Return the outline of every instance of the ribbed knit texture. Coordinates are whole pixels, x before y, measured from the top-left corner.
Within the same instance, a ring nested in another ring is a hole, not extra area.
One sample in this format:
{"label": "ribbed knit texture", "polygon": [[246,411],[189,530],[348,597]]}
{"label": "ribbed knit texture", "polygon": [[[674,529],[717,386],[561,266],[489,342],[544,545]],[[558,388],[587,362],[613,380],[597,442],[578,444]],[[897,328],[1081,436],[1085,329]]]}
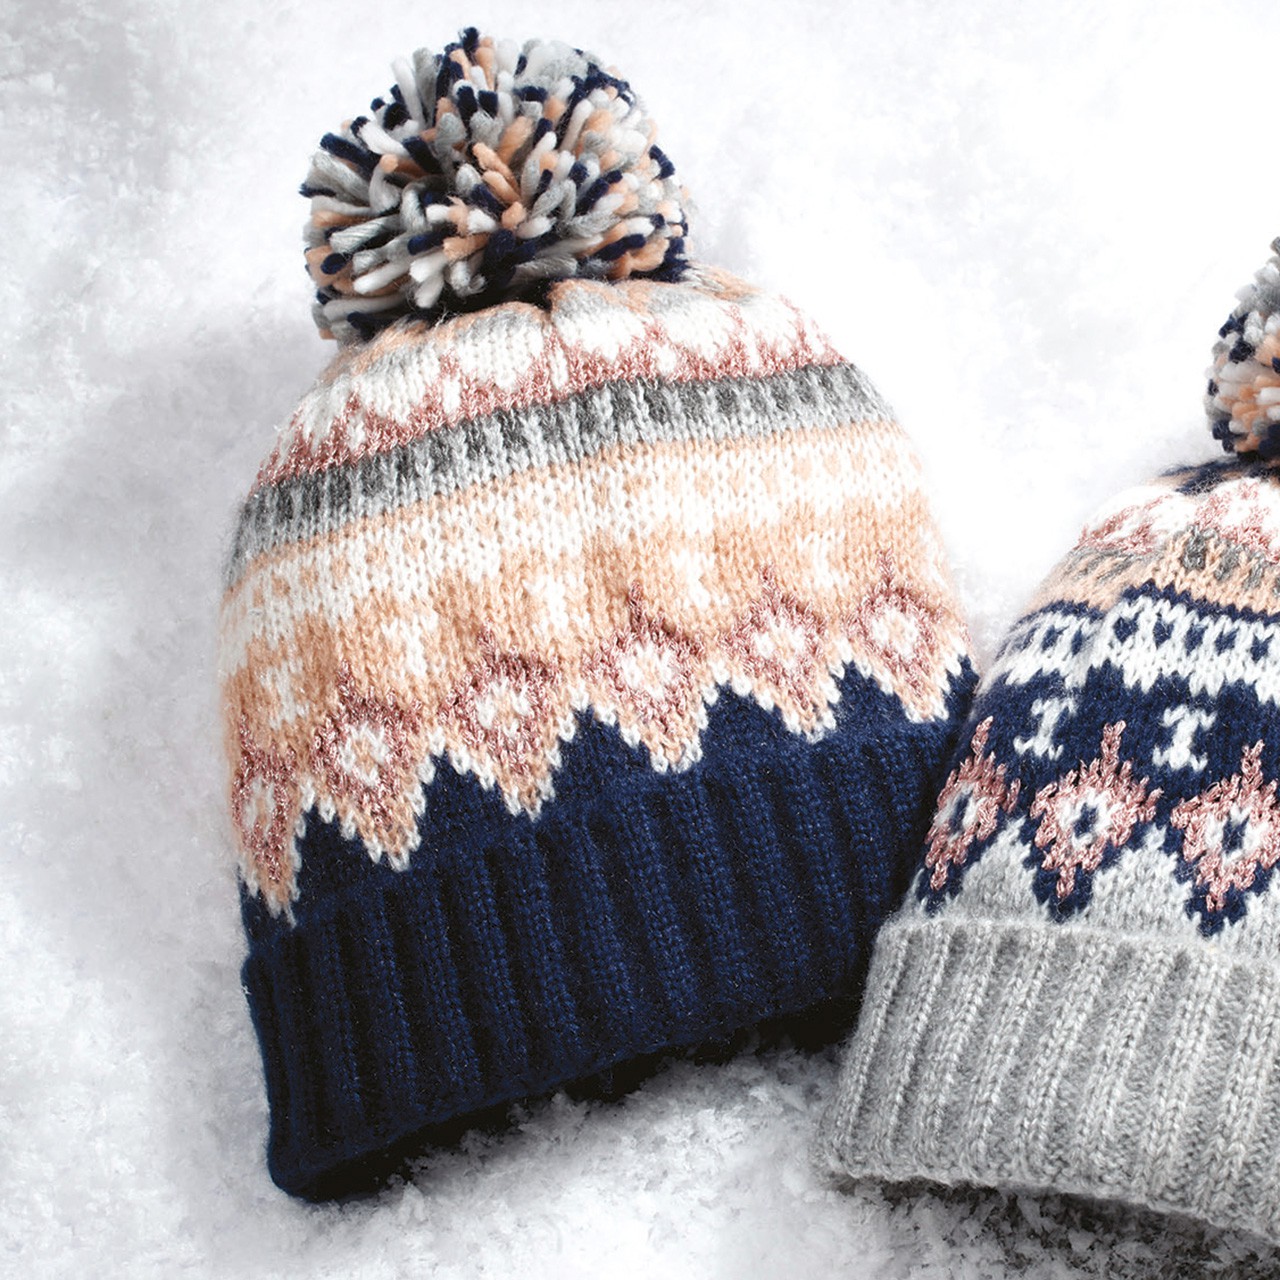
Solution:
{"label": "ribbed knit texture", "polygon": [[965,634],[909,443],[869,383],[792,304],[687,259],[672,169],[627,84],[566,46],[502,46],[470,32],[442,55],[417,54],[390,97],[324,141],[305,189],[312,202],[308,262],[321,284],[316,319],[345,345],[284,426],[245,504],[228,556],[220,632],[224,725],[249,948],[243,978],[262,1048],[271,1114],[269,1168],[282,1188],[314,1198],[365,1190],[422,1146],[510,1103],[785,1019],[826,1017],[826,1034],[839,1035],[861,988],[871,936],[901,894],[974,681]]}
{"label": "ribbed knit texture", "polygon": [[987,1185],[1078,1194],[1173,1212],[1280,1240],[1280,971],[1218,951],[1167,946],[1154,938],[1076,930],[1049,931],[1012,923],[939,921],[883,931],[855,1040],[822,1132],[820,1155],[824,1165],[842,1177]]}
{"label": "ribbed knit texture", "polygon": [[949,738],[944,725],[904,725],[891,701],[854,673],[844,683],[837,730],[815,745],[797,738],[753,703],[728,693],[712,710],[702,762],[679,775],[658,776],[605,726],[588,725],[565,752],[565,787],[536,823],[512,814],[470,779],[446,773],[437,780],[422,845],[405,872],[378,865],[313,816],[307,826],[296,926],[245,897],[246,923],[253,945],[243,974],[262,1043],[272,1115],[270,1167],[280,1185],[313,1196],[370,1185],[394,1163],[383,1150],[423,1129],[570,1082],[640,1055],[701,1043],[826,1002],[832,1036],[847,1026],[876,926],[900,899]]}
{"label": "ribbed knit texture", "polygon": [[1272,469],[1250,459],[1175,471],[1120,497],[1092,521],[1012,631],[980,686],[925,843],[924,859],[906,903],[879,935],[860,1021],[818,1143],[824,1166],[843,1176],[1034,1188],[1109,1198],[1280,1237],[1280,818],[1280,486]]}

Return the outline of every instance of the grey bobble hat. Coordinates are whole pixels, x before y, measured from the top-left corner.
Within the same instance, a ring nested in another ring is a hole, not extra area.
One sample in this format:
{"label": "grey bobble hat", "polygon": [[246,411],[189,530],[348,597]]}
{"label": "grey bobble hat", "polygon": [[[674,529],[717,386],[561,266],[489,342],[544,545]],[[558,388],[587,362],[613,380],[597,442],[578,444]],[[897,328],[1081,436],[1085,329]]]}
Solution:
{"label": "grey bobble hat", "polygon": [[1046,1191],[1124,1203],[1280,1239],[1280,708],[1280,244],[1219,333],[1206,401],[1213,431],[1232,458],[1171,472],[1121,496],[1091,521],[1010,634],[980,687],[937,807],[912,891],[878,936],[858,1026],[818,1140],[819,1161],[836,1177]]}

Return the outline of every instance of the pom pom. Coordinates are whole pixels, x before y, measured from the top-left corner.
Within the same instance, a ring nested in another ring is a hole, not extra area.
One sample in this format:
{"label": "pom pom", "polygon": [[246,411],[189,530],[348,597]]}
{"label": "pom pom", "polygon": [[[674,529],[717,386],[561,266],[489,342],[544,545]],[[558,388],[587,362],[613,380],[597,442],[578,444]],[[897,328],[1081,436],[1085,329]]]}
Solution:
{"label": "pom pom", "polygon": [[572,277],[678,279],[686,269],[686,219],[672,165],[654,143],[655,129],[627,82],[604,70],[590,55],[560,43],[530,41],[521,48],[467,31],[439,55],[422,49],[395,67],[398,83],[370,111],[322,139],[301,192],[312,200],[306,236],[308,267],[319,288],[314,316],[322,333],[345,343],[365,339],[405,315],[427,320],[516,298],[537,299],[554,280]]}
{"label": "pom pom", "polygon": [[1267,460],[1280,458],[1280,238],[1272,243],[1273,256],[1256,275],[1253,283],[1238,293],[1239,303],[1219,332],[1206,395],[1206,407],[1215,437],[1221,441],[1226,451]]}

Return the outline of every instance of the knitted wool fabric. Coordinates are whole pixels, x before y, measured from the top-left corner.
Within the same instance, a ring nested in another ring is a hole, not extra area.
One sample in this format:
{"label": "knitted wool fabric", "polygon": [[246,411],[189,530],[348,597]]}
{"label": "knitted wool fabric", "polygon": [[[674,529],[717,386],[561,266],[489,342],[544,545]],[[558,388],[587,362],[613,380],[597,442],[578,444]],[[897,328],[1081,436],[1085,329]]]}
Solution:
{"label": "knitted wool fabric", "polygon": [[[684,220],[660,154],[626,84],[564,45],[498,46],[469,32],[441,57],[419,53],[388,101],[326,142],[308,180],[318,322],[346,344],[284,428],[244,507],[229,560],[220,634],[225,724],[249,953],[242,974],[263,1054],[271,1119],[269,1169],[287,1191],[323,1198],[365,1188],[446,1126],[652,1053],[690,1046],[857,995],[875,927],[901,896],[972,686],[965,637],[909,446],[871,386],[792,305],[683,258]],[[504,213],[476,185],[482,169],[506,202]]]}
{"label": "knitted wool fabric", "polygon": [[1280,259],[1271,260],[1222,330],[1207,400],[1216,435],[1239,455],[1231,461],[1176,471],[1122,496],[1092,522],[1013,630],[978,692],[955,764],[943,788],[912,894],[879,936],[859,1023],[818,1142],[822,1161],[839,1176],[1043,1189],[1118,1200],[1280,1238],[1280,811],[1280,483],[1262,455],[1279,408]]}

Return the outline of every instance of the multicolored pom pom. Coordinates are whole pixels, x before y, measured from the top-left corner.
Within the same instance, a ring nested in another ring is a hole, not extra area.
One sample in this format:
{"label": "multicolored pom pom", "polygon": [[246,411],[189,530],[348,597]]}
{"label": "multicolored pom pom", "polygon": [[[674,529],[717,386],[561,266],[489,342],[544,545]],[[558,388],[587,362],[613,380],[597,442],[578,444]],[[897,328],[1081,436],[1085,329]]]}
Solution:
{"label": "multicolored pom pom", "polygon": [[687,222],[672,164],[655,144],[655,129],[627,82],[603,69],[591,55],[557,42],[498,43],[470,28],[440,54],[419,49],[408,63],[396,63],[397,84],[370,111],[323,138],[301,191],[312,200],[306,233],[308,267],[319,288],[314,315],[321,333],[345,343],[363,340],[405,315],[430,321],[515,298],[537,298],[550,282],[571,277],[678,279],[684,272]]}
{"label": "multicolored pom pom", "polygon": [[1280,238],[1272,243],[1273,256],[1238,297],[1240,302],[1219,332],[1206,395],[1206,405],[1214,435],[1228,452],[1270,459],[1280,458]]}

